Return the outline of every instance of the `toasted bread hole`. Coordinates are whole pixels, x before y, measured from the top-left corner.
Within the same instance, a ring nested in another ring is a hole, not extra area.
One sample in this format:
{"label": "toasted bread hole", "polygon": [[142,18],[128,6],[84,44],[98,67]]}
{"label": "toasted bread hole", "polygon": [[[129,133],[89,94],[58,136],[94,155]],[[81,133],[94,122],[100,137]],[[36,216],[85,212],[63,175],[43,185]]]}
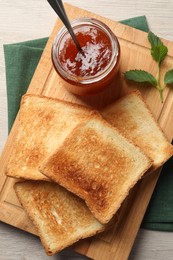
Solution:
{"label": "toasted bread hole", "polygon": [[112,195],[112,191],[111,192],[110,190],[109,195]]}
{"label": "toasted bread hole", "polygon": [[97,169],[98,168],[100,168],[100,164],[99,163],[95,163],[94,167]]}
{"label": "toasted bread hole", "polygon": [[93,182],[91,186],[93,190],[96,190],[97,188],[97,183],[95,182]]}

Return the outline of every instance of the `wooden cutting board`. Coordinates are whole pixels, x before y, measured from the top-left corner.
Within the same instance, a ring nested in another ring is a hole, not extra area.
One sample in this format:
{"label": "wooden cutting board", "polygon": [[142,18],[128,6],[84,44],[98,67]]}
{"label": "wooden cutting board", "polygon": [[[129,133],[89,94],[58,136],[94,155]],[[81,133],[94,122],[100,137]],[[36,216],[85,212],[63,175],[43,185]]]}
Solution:
{"label": "wooden cutting board", "polygon": [[[45,49],[28,90],[29,93],[44,95],[90,106],[98,109],[113,101],[116,97],[116,87],[121,88],[121,96],[135,88],[140,90],[146,102],[150,108],[154,116],[171,142],[173,135],[173,92],[168,87],[164,92],[164,104],[161,103],[158,92],[153,88],[148,87],[135,84],[127,84],[123,77],[123,72],[129,69],[143,69],[147,70],[155,75],[157,74],[157,66],[150,56],[150,46],[148,42],[146,33],[107,19],[97,15],[66,4],[66,10],[71,20],[80,17],[94,17],[106,23],[113,31],[117,36],[120,42],[121,48],[121,61],[119,78],[112,88],[92,97],[82,98],[76,97],[65,90],[64,83],[56,73],[52,65],[51,58],[51,47],[55,35],[62,25],[58,19]],[[100,260],[109,259],[127,259],[130,252],[136,236],[159,175],[159,169],[156,172],[140,181],[130,193],[119,212],[119,221],[108,231],[92,238],[81,241],[73,246],[75,250],[91,258]],[[0,161],[0,220],[16,227],[37,235],[35,229],[17,200],[13,188],[14,180],[5,176],[4,171],[10,152],[10,148],[17,132],[18,119],[16,119],[1,156]],[[163,64],[162,68],[161,76],[163,76],[166,70],[173,68],[173,43],[163,39],[169,50],[169,54]]]}

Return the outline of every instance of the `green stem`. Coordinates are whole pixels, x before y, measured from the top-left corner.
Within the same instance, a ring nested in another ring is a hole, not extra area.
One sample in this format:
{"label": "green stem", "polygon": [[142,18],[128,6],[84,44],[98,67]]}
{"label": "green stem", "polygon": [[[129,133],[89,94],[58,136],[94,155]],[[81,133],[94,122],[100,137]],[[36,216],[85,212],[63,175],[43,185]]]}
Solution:
{"label": "green stem", "polygon": [[157,83],[157,88],[159,92],[161,101],[163,104],[163,94],[164,86],[162,89],[160,82],[160,63],[158,63],[158,70]]}
{"label": "green stem", "polygon": [[160,89],[160,64],[158,62],[158,73],[157,78],[158,86]]}
{"label": "green stem", "polygon": [[163,104],[163,89],[161,88],[160,87],[159,92],[161,101]]}

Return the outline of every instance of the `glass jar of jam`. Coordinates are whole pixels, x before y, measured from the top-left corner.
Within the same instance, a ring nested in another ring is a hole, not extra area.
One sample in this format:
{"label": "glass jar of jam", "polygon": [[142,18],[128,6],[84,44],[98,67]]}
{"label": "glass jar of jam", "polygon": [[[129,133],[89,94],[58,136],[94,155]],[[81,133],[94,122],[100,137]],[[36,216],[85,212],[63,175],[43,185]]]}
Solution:
{"label": "glass jar of jam", "polygon": [[107,25],[100,21],[92,18],[81,18],[71,22],[72,27],[81,47],[81,51],[78,50],[70,35],[65,27],[60,30],[56,36],[52,48],[52,60],[54,67],[59,75],[65,80],[64,86],[71,92],[78,95],[90,95],[98,92],[109,86],[116,77],[118,71],[120,59],[120,48],[119,43],[116,37]]}

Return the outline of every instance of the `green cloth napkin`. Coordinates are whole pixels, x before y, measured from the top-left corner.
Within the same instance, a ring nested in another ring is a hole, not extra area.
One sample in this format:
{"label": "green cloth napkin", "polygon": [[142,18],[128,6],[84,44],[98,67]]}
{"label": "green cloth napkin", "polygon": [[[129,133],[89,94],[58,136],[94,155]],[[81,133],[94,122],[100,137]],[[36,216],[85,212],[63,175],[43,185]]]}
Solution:
{"label": "green cloth napkin", "polygon": [[[8,126],[9,132],[11,128],[19,108],[20,100],[22,96],[26,91],[28,87],[32,77],[40,58],[48,38],[41,39],[30,41],[14,44],[4,45],[4,49],[6,68],[7,97],[8,101]],[[173,231],[173,163],[173,157],[164,166],[160,177],[151,200],[142,224],[142,227],[149,229],[158,230]],[[141,30],[148,32],[149,29],[145,15],[139,17],[133,18],[122,21],[122,23]]]}
{"label": "green cloth napkin", "polygon": [[8,127],[9,133],[12,126],[19,108],[22,95],[26,92],[35,70],[37,65],[39,61],[44,48],[47,42],[47,38],[43,38],[45,39],[41,39],[14,44],[4,45],[4,49],[6,69],[6,82],[7,90],[8,112]]}

